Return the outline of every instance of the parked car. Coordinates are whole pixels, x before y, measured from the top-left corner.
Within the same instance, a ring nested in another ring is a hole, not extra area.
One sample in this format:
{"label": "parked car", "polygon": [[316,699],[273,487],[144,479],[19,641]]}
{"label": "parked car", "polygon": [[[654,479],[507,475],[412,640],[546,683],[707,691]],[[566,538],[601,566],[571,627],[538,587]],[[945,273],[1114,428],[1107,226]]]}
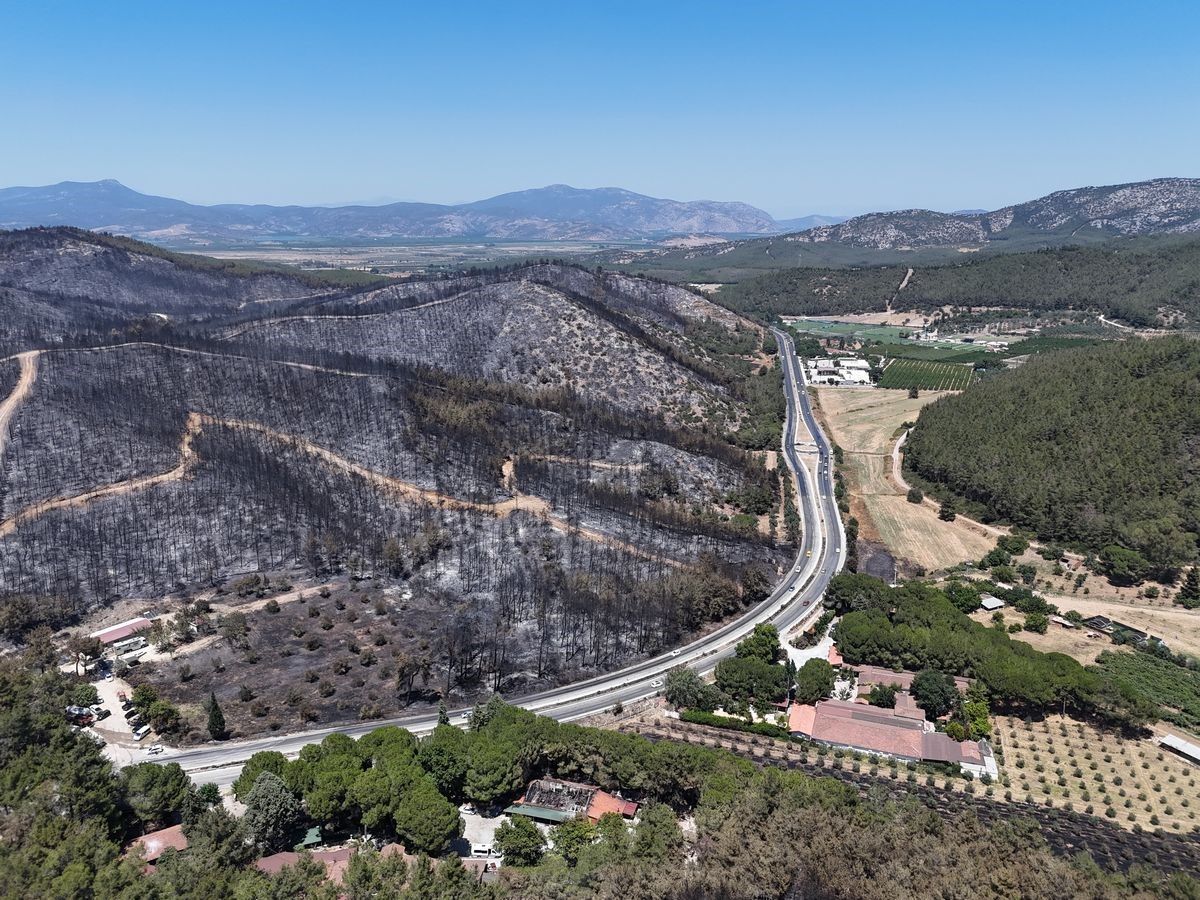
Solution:
{"label": "parked car", "polygon": [[160,754],[165,750],[161,744],[156,744],[149,746],[145,748],[147,755],[155,755]]}
{"label": "parked car", "polygon": [[105,719],[111,715],[111,713],[108,709],[101,707],[97,708],[94,708],[95,716],[97,720],[101,720]]}
{"label": "parked car", "polygon": [[110,681],[114,680],[114,676],[112,672],[106,672],[104,676],[104,681]]}

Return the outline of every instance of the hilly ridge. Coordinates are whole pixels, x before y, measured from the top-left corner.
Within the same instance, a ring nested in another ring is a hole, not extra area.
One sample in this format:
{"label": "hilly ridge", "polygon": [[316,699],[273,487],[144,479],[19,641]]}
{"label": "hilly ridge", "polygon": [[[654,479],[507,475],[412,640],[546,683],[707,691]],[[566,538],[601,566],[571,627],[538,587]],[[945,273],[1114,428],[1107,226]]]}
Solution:
{"label": "hilly ridge", "polygon": [[15,187],[0,189],[0,228],[66,225],[118,233],[177,246],[304,240],[364,242],[411,239],[447,239],[641,241],[673,234],[769,234],[786,230],[763,211],[744,203],[708,201],[684,202],[650,197],[618,188],[579,189],[559,184],[457,205],[401,202],[377,206],[314,207],[231,204],[205,206],[139,193],[113,180],[87,183],[68,182],[42,187]]}
{"label": "hilly ridge", "polygon": [[768,272],[797,267],[858,268],[898,264],[923,265],[952,264],[970,253],[982,256],[1071,245],[1089,246],[1124,237],[1200,234],[1200,179],[1163,178],[1137,183],[1065,190],[993,211],[949,213],[920,209],[868,213],[837,223],[812,227],[799,233],[735,240],[686,249],[609,252],[598,257],[604,262],[659,277],[688,281],[737,282]]}
{"label": "hilly ridge", "polygon": [[[232,270],[71,229],[45,229],[4,235],[0,271],[5,310],[17,316],[0,359],[0,632],[18,636],[43,623],[57,627],[116,600],[216,588],[246,573],[270,572],[272,578],[369,578],[377,612],[344,622],[362,640],[441,660],[454,691],[474,691],[481,680],[518,691],[608,669],[648,653],[758,600],[788,553],[766,519],[782,502],[777,474],[752,450],[778,444],[783,399],[758,326],[680,286],[552,264],[314,291],[299,278]],[[310,662],[287,660],[264,634],[253,646],[260,676],[284,684],[321,658],[322,633],[288,637]],[[399,696],[367,686],[363,697],[394,708]],[[52,290],[69,278],[70,295]]]}

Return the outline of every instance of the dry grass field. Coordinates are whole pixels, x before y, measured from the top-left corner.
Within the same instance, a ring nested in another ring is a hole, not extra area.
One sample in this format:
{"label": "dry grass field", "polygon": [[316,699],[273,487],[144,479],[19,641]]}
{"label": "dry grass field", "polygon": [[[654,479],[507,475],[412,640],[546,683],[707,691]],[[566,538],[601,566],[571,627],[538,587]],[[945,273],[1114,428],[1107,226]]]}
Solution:
{"label": "dry grass field", "polygon": [[916,565],[930,572],[964,561],[978,559],[994,546],[995,538],[963,522],[946,523],[938,519],[935,507],[909,503],[890,476],[891,450],[903,423],[915,420],[921,407],[945,394],[925,391],[919,398],[909,398],[906,391],[824,387],[816,389],[820,418],[831,437],[845,452],[843,470],[851,496],[851,513],[860,521],[860,534],[864,539],[881,541],[893,553],[902,569],[911,572]]}
{"label": "dry grass field", "polygon": [[1068,803],[1075,811],[1090,813],[1126,827],[1160,828],[1174,832],[1190,832],[1199,825],[1200,791],[1197,786],[1200,769],[1146,740],[1130,740],[1063,716],[1051,716],[1041,721],[1026,722],[1017,717],[998,716],[993,719],[998,748],[1004,754],[1001,774],[1014,801],[1023,799],[1064,808]]}

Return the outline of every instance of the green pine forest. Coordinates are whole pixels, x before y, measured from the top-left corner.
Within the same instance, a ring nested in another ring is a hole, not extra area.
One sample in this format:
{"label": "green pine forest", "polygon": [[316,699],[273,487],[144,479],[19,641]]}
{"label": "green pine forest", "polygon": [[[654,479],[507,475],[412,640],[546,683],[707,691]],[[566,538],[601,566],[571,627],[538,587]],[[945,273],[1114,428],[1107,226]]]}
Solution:
{"label": "green pine forest", "polygon": [[1149,575],[1173,580],[1180,567],[1196,559],[1200,519],[1200,342],[1181,337],[1119,342],[1040,355],[1013,371],[983,380],[961,394],[938,400],[923,409],[906,445],[905,465],[927,488],[954,496],[986,520],[1008,522],[1033,531],[1043,539],[1100,554],[1114,576],[1133,583]]}
{"label": "green pine forest", "polygon": [[[1193,236],[1113,240],[1100,246],[1064,247],[1027,252],[977,256],[960,263],[916,267],[896,307],[932,311],[947,305],[958,307],[1002,307],[1044,312],[1059,310],[1094,311],[1136,325],[1180,324],[1179,312],[1194,324],[1200,316],[1200,241]],[[767,321],[781,314],[814,315],[886,310],[905,272],[904,265],[851,269],[791,268],[772,272],[741,283],[724,286],[717,296],[720,302],[740,312]]]}

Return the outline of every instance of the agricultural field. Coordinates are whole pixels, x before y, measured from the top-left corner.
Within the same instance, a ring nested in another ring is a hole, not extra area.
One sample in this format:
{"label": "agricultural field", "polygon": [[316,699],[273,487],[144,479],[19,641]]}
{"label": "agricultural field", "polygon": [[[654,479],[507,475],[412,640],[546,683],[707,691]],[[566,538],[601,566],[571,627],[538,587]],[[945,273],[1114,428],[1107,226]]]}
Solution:
{"label": "agricultural field", "polygon": [[911,327],[905,327],[857,322],[848,322],[829,320],[783,317],[785,322],[797,331],[820,338],[842,337],[866,341],[898,341],[915,329]]}
{"label": "agricultural field", "polygon": [[1014,716],[994,717],[994,744],[1002,755],[1001,780],[1012,800],[1026,800],[1092,814],[1125,827],[1159,828],[1176,833],[1192,832],[1200,823],[1196,810],[1200,808],[1199,769],[1147,740],[1129,739],[1056,714],[1039,721],[1026,721]]}
{"label": "agricultural field", "polygon": [[927,360],[901,359],[894,359],[886,364],[880,384],[881,388],[906,389],[913,388],[942,391],[963,390],[976,379],[973,369],[961,365]]}
{"label": "agricultural field", "polygon": [[918,567],[930,573],[968,560],[978,560],[994,546],[995,536],[961,520],[947,523],[938,518],[935,506],[909,503],[891,475],[891,452],[903,423],[914,421],[923,406],[944,395],[937,392],[922,393],[919,398],[910,398],[905,391],[885,390],[865,391],[854,388],[824,387],[817,389],[818,413],[833,441],[841,447],[845,458],[841,467],[851,498],[851,514],[860,521],[860,538],[883,543],[896,558],[901,571],[914,575]]}
{"label": "agricultural field", "polygon": [[974,363],[989,359],[995,359],[999,356],[981,348],[961,344],[945,346],[924,342],[904,342],[902,343],[877,343],[864,348],[863,352],[870,355],[877,355],[892,359],[906,359],[961,363]]}

